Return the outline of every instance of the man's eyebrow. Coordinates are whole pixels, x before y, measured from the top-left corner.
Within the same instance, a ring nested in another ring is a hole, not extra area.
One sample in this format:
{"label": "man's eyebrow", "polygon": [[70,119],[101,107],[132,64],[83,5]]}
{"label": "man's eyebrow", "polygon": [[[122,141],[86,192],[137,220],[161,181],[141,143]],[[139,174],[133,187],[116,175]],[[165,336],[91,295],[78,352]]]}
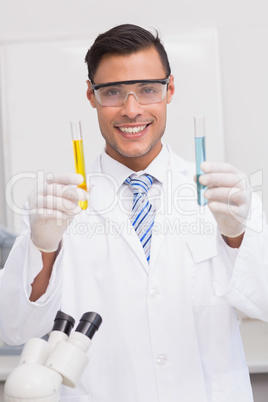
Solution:
{"label": "man's eyebrow", "polygon": [[152,84],[155,82],[147,81],[148,82],[144,81],[142,82],[136,83],[140,86],[144,86],[145,85]]}
{"label": "man's eyebrow", "polygon": [[91,81],[92,89],[95,90],[109,86],[118,85],[124,85],[143,84],[141,83],[147,84],[152,83],[156,83],[160,82],[162,84],[167,84],[169,81],[169,76],[168,78],[162,79],[150,79],[142,80],[144,79],[138,80],[132,80],[120,81],[107,83],[97,84],[93,84],[95,83]]}

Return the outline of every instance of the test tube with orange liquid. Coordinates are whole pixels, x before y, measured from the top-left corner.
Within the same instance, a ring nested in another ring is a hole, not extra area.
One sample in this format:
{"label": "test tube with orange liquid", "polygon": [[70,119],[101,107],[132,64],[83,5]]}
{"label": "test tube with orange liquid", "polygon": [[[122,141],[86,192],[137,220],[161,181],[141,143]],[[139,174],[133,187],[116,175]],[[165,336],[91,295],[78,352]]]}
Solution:
{"label": "test tube with orange liquid", "polygon": [[[81,188],[87,192],[86,175],[84,157],[83,141],[82,137],[81,122],[79,121],[72,121],[71,124],[71,128],[73,147],[75,166],[75,171],[83,176],[84,179],[83,182],[77,186]],[[84,201],[79,201],[79,204],[82,210],[84,210],[88,208],[88,201],[86,200]]]}

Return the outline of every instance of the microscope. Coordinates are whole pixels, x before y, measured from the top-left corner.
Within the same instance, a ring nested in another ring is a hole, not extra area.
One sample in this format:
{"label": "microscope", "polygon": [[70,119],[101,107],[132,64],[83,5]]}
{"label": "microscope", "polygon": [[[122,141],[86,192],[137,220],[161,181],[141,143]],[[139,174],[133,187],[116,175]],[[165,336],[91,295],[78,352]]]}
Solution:
{"label": "microscope", "polygon": [[71,332],[76,321],[70,316],[61,311],[58,311],[55,318],[53,328],[47,340],[39,338],[31,338],[26,342],[22,351],[18,366],[11,372],[6,381],[4,391],[4,402],[57,402],[61,399],[59,391],[61,384],[74,388],[88,362],[87,352],[90,346],[93,337],[95,333],[99,328],[102,322],[101,316],[93,312],[88,312],[83,314],[75,331]]}

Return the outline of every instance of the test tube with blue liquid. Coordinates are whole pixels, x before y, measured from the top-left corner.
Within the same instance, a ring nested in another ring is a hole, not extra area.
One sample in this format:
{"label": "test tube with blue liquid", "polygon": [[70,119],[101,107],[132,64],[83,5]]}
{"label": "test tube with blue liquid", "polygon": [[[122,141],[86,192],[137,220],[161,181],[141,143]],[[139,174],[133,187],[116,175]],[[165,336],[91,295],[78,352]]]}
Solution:
{"label": "test tube with blue liquid", "polygon": [[206,191],[207,187],[199,183],[199,177],[204,173],[200,166],[202,162],[206,161],[205,127],[205,118],[202,114],[202,116],[195,116],[194,119],[195,142],[196,167],[196,171],[197,193],[197,199],[199,206],[203,206],[207,204],[207,200],[204,196],[204,192]]}

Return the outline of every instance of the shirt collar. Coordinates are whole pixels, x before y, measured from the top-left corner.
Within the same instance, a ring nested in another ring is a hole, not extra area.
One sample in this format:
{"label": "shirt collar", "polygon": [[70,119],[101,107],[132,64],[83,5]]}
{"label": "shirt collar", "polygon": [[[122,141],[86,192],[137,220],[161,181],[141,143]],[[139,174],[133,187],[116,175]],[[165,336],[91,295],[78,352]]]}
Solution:
{"label": "shirt collar", "polygon": [[127,178],[132,174],[140,175],[144,173],[148,173],[161,183],[163,183],[166,172],[168,168],[169,162],[169,151],[166,145],[163,145],[161,151],[156,157],[144,171],[135,172],[127,167],[121,163],[112,158],[104,151],[101,155],[101,167],[102,173],[112,176],[117,184],[117,191]]}

